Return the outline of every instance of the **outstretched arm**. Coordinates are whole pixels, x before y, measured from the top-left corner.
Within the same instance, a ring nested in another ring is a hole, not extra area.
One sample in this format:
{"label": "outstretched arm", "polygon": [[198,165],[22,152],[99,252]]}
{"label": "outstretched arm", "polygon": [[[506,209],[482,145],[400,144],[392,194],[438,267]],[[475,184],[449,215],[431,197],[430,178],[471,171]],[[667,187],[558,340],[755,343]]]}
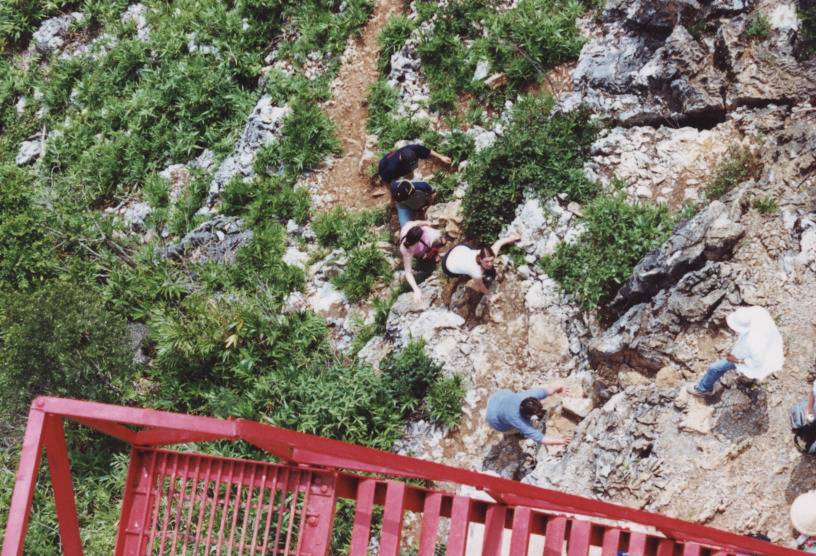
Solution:
{"label": "outstretched arm", "polygon": [[486,295],[489,295],[490,293],[489,289],[486,286],[482,278],[475,278],[474,277],[473,282],[477,290]]}
{"label": "outstretched arm", "polygon": [[430,156],[436,159],[444,164],[449,165],[452,163],[452,160],[448,157],[441,154],[433,150],[430,150]]}
{"label": "outstretched arm", "polygon": [[546,388],[548,395],[551,395],[561,393],[566,393],[566,387],[563,383],[557,382],[549,385]]}
{"label": "outstretched arm", "polygon": [[418,286],[414,277],[412,267],[412,261],[413,257],[409,254],[403,254],[403,261],[406,278],[414,293],[415,300],[421,300],[421,291]]}
{"label": "outstretched arm", "polygon": [[565,445],[570,443],[572,439],[572,435],[566,435],[562,437],[550,436],[546,436],[539,442],[543,445]]}
{"label": "outstretched arm", "polygon": [[808,420],[812,420],[814,417],[814,403],[815,401],[813,389],[811,389],[809,393],[805,415]]}
{"label": "outstretched arm", "polygon": [[491,247],[495,255],[498,255],[501,249],[506,245],[512,244],[517,242],[521,239],[519,235],[515,234],[504,238],[502,238],[496,241]]}

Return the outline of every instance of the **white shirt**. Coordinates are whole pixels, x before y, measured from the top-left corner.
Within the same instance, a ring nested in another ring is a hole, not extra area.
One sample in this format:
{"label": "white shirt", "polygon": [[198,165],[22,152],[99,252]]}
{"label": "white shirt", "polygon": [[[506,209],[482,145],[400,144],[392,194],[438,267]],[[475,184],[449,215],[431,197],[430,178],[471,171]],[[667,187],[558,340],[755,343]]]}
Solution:
{"label": "white shirt", "polygon": [[477,262],[476,258],[481,250],[471,248],[465,245],[456,245],[448,254],[445,260],[445,265],[449,272],[456,274],[466,275],[476,279],[482,279],[482,268]]}
{"label": "white shirt", "polygon": [[731,350],[731,354],[745,362],[736,364],[737,371],[750,378],[761,379],[781,369],[784,363],[783,342],[782,337],[769,313],[764,308],[753,306],[739,308],[728,316],[727,321],[730,328],[739,334],[737,341]]}

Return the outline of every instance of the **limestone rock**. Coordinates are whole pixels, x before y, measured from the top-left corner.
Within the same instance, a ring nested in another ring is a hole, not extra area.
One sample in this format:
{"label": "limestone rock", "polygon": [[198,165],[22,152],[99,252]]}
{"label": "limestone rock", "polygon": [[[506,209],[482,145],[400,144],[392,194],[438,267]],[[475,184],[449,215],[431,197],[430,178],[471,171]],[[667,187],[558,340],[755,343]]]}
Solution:
{"label": "limestone rock", "polygon": [[243,222],[240,218],[224,216],[216,216],[215,218],[203,223],[188,233],[178,242],[165,246],[160,252],[162,256],[175,259],[185,259],[203,262],[212,261],[217,261],[226,263],[233,262],[238,249],[252,239],[253,235],[252,230],[243,229]]}
{"label": "limestone rock", "polygon": [[28,140],[22,142],[16,156],[15,161],[18,166],[22,166],[27,165],[37,160],[42,153],[42,141],[39,139],[34,139]]}
{"label": "limestone rock", "polygon": [[83,14],[78,12],[74,12],[67,14],[46,19],[33,34],[32,38],[34,47],[42,54],[49,54],[53,52],[61,50],[66,44],[68,34],[72,23],[83,20]]}
{"label": "limestone rock", "polygon": [[562,400],[562,411],[579,418],[580,419],[586,418],[593,408],[592,400],[587,398],[580,398],[564,397]]}

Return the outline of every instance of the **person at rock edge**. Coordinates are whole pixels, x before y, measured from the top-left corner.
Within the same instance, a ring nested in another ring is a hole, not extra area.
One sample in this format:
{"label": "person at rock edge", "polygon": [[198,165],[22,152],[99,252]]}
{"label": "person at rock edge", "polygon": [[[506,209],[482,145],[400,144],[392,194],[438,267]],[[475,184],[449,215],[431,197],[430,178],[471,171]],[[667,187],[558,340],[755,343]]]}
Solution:
{"label": "person at rock edge", "polygon": [[546,436],[531,423],[534,418],[543,422],[546,416],[546,411],[540,401],[549,396],[565,392],[565,386],[561,384],[552,384],[545,388],[537,388],[516,393],[510,390],[504,389],[499,390],[490,396],[487,404],[486,415],[486,421],[493,429],[503,433],[517,433],[540,444],[549,445],[560,445],[567,444],[572,440],[570,435],[561,437],[551,436]]}
{"label": "person at rock edge", "polygon": [[431,266],[435,265],[439,258],[439,250],[445,245],[445,240],[440,232],[432,227],[431,223],[427,221],[410,221],[401,227],[399,246],[399,250],[403,260],[406,278],[414,293],[415,301],[421,300],[421,292],[418,286],[414,275],[413,264],[415,258]]}
{"label": "person at rock edge", "polygon": [[812,553],[816,554],[816,490],[812,490],[798,496],[794,501],[790,509],[790,517],[794,529],[801,535],[795,540],[796,548],[807,553]]}
{"label": "person at rock edge", "polygon": [[394,201],[400,225],[401,228],[416,217],[423,208],[433,203],[435,197],[435,193],[432,187],[425,181],[401,179],[392,181],[391,189],[391,194]]}
{"label": "person at rock edge", "polygon": [[521,236],[514,235],[498,240],[490,247],[473,248],[466,244],[459,244],[450,249],[442,258],[441,265],[443,272],[448,276],[454,278],[462,277],[472,279],[476,289],[485,295],[485,301],[489,303],[492,299],[488,286],[496,276],[495,263],[495,258],[503,247],[518,242]]}
{"label": "person at rock edge", "polygon": [[714,393],[714,388],[723,375],[733,369],[750,379],[759,380],[781,369],[784,363],[783,340],[770,314],[763,307],[751,306],[739,308],[726,317],[727,326],[738,335],[736,343],[725,357],[712,364],[697,384],[691,384],[686,388],[690,394],[699,397],[708,397]]}
{"label": "person at rock edge", "polygon": [[388,184],[400,178],[411,178],[415,169],[417,168],[419,159],[424,159],[433,158],[446,165],[451,165],[451,159],[424,146],[417,144],[410,144],[401,148],[391,151],[381,158],[378,165],[378,173],[381,179]]}

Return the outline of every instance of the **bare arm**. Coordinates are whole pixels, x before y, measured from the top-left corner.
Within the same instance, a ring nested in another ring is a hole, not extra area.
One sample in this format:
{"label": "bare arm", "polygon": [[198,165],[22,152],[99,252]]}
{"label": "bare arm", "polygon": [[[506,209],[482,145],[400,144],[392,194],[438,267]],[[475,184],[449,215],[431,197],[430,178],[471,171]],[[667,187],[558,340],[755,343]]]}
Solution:
{"label": "bare arm", "polygon": [[512,235],[505,238],[502,238],[496,241],[491,247],[492,250],[495,255],[498,255],[501,249],[506,245],[518,242],[520,240],[520,236],[516,235]]}
{"label": "bare arm", "polygon": [[550,436],[545,436],[541,441],[541,445],[564,445],[569,444],[572,439],[572,435],[566,435],[562,437]]}
{"label": "bare arm", "polygon": [[433,226],[433,225],[430,221],[424,220],[421,220],[417,221],[411,221],[407,223],[406,224],[403,228],[408,227],[408,229],[418,226],[422,227],[423,226]]}
{"label": "bare arm", "polygon": [[439,153],[433,150],[430,150],[430,156],[447,165],[450,165],[452,162],[450,158]]}
{"label": "bare arm", "polygon": [[489,289],[486,286],[482,278],[474,278],[473,281],[474,285],[475,285],[477,290],[486,295],[489,295],[490,293]]}
{"label": "bare arm", "polygon": [[417,284],[413,274],[412,267],[412,261],[413,257],[409,254],[403,254],[403,261],[406,278],[407,281],[413,290],[415,299],[421,298],[421,292]]}
{"label": "bare arm", "polygon": [[547,393],[550,395],[561,393],[566,393],[566,388],[564,384],[559,382],[557,382],[546,386]]}
{"label": "bare arm", "polygon": [[812,388],[809,393],[808,398],[806,410],[806,417],[811,418],[814,416],[814,394]]}

